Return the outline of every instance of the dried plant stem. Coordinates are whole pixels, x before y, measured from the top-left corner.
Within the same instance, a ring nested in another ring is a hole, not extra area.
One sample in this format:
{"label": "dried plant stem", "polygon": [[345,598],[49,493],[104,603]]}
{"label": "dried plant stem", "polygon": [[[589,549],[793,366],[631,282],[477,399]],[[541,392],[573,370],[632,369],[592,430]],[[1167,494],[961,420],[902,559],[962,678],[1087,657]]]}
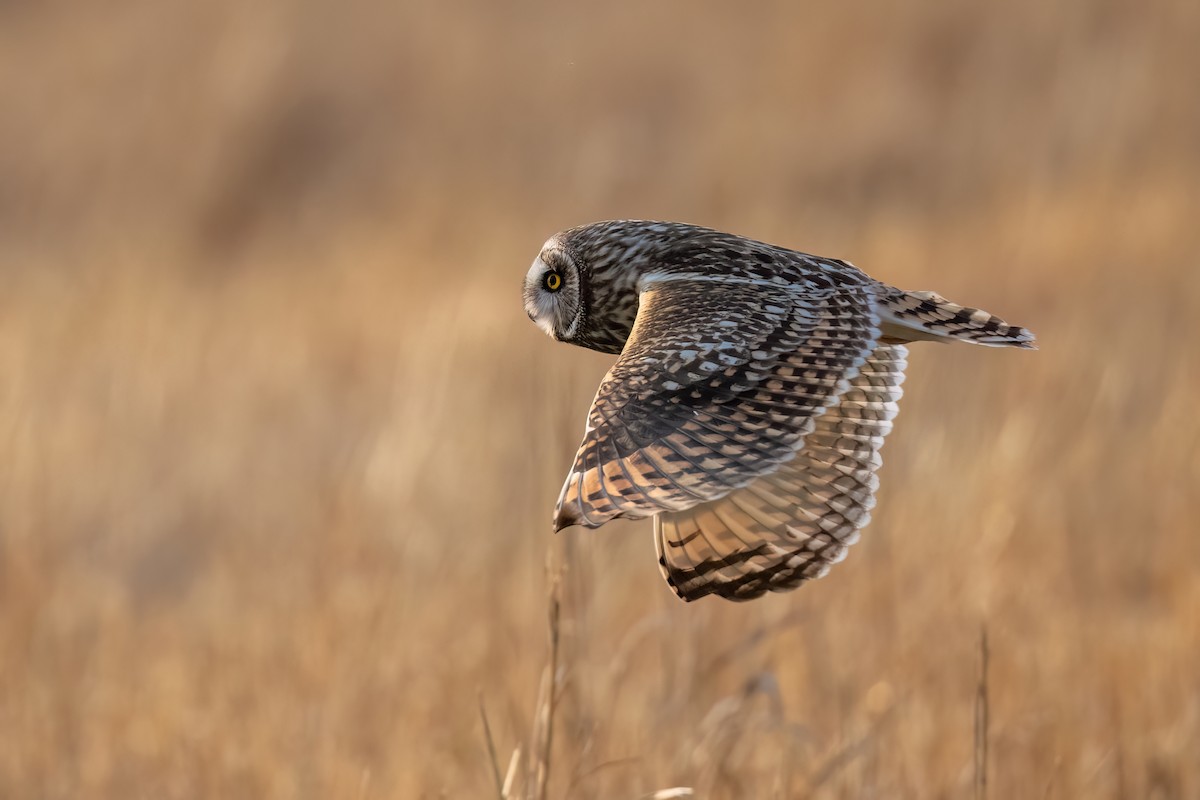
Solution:
{"label": "dried plant stem", "polygon": [[561,583],[559,575],[552,579],[549,600],[549,626],[550,648],[547,678],[544,682],[545,690],[542,696],[538,718],[540,722],[541,736],[538,742],[540,748],[537,757],[537,764],[532,797],[536,800],[545,800],[548,788],[553,740],[553,728],[557,695],[557,680],[560,633],[559,623]]}
{"label": "dried plant stem", "polygon": [[500,773],[494,741],[491,731],[482,695],[479,694],[479,709],[482,722],[489,763],[492,773],[497,793],[498,800],[505,800],[505,792]]}
{"label": "dried plant stem", "polygon": [[988,676],[989,654],[986,625],[981,625],[979,645],[980,661],[979,675],[975,703],[975,746],[974,750],[975,794],[976,800],[985,800],[987,793],[987,772],[989,721],[989,697]]}
{"label": "dried plant stem", "polygon": [[502,800],[508,800],[512,795],[514,782],[518,773],[522,751],[520,747],[516,747],[513,751],[501,791]]}

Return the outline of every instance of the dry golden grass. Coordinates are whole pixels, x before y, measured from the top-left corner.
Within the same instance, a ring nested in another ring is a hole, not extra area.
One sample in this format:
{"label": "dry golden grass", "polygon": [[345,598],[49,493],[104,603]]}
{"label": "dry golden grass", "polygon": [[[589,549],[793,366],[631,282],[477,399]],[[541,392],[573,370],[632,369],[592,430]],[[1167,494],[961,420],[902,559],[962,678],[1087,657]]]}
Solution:
{"label": "dry golden grass", "polygon": [[[993,797],[1200,797],[1200,180],[1200,7],[1193,2],[829,3],[618,3],[579,9],[542,2],[425,4],[65,2],[0,5],[0,505],[0,796],[15,798],[432,798],[494,795],[478,704],[484,701],[502,774],[519,746],[521,776],[536,770],[538,692],[547,658],[547,564],[563,574],[549,798],[638,798],[669,787],[693,787],[696,798],[971,797],[979,628],[990,636],[988,793]],[[881,279],[983,306],[1039,333],[1039,353],[915,346],[900,425],[888,443],[876,518],[847,561],[815,585],[749,604],[678,603],[658,577],[646,524],[550,535],[549,514],[606,357],[552,344],[524,319],[516,287],[545,235],[574,223],[612,216],[680,218],[852,260]]]}

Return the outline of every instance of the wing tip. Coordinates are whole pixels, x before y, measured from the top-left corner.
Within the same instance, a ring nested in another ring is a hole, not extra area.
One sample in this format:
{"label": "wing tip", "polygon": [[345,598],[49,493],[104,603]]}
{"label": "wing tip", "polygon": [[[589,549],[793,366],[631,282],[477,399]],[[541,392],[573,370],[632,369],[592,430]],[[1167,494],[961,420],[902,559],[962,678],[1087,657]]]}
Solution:
{"label": "wing tip", "polygon": [[552,521],[553,530],[556,534],[567,528],[575,526],[582,525],[583,521],[576,511],[568,506],[560,506],[556,511],[555,515]]}
{"label": "wing tip", "polygon": [[553,531],[557,533],[567,528],[577,526],[588,529],[597,529],[612,519],[626,515],[616,512],[604,514],[596,518],[583,512],[579,505],[574,503],[560,505],[556,510],[552,523]]}

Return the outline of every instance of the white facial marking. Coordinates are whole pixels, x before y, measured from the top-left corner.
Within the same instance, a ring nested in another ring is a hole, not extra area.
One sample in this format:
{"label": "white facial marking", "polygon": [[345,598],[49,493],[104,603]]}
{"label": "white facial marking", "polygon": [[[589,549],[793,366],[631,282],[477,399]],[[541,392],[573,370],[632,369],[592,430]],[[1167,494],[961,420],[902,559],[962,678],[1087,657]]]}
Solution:
{"label": "white facial marking", "polygon": [[[526,277],[526,312],[539,328],[552,338],[557,339],[555,328],[556,310],[559,300],[558,296],[547,291],[543,284],[543,277],[548,267],[541,254],[532,263]],[[552,244],[553,238],[547,245]]]}

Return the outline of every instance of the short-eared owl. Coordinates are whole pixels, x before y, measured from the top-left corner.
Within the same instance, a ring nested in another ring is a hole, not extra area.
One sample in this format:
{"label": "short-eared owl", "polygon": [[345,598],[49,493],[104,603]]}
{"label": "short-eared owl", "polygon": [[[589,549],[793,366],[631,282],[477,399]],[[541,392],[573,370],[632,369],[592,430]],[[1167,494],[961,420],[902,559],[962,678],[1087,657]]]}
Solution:
{"label": "short-eared owl", "polygon": [[595,528],[612,519],[652,517],[661,571],[672,589],[686,601],[713,594],[733,600],[749,599],[824,575],[857,539],[874,504],[881,447],[897,413],[908,341],[927,340],[1034,348],[1033,333],[977,309],[956,305],[931,292],[905,292],[874,280],[847,262],[809,255],[697,226],[666,222],[606,221],[568,230],[549,238],[524,279],[524,303],[528,316],[553,339],[620,356],[601,383],[587,419],[584,437],[557,504],[554,529],[575,525]]}

